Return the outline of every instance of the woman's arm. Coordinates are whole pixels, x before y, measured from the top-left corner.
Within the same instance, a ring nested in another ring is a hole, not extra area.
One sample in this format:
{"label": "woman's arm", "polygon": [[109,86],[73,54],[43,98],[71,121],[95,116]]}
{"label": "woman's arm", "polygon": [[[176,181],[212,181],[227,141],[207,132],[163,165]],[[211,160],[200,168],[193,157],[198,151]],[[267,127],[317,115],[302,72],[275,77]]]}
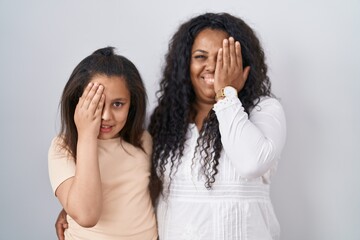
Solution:
{"label": "woman's arm", "polygon": [[241,176],[248,178],[255,178],[261,176],[270,169],[273,165],[280,157],[281,152],[285,143],[286,133],[286,122],[283,109],[279,101],[274,98],[263,98],[259,103],[251,112],[250,116],[245,112],[239,99],[235,97],[236,98],[220,100],[214,107],[219,123],[219,127],[224,151]]}
{"label": "woman's arm", "polygon": [[[273,98],[261,99],[261,102],[251,111],[250,118],[244,110],[240,101],[237,96],[233,96],[215,100],[219,101],[213,106],[219,122],[219,128],[221,135],[221,139],[225,153],[233,164],[241,176],[248,178],[255,178],[261,176],[270,169],[273,164],[279,157],[285,141],[286,129],[285,118],[283,110],[279,102]],[[249,73],[252,69],[249,66],[243,67],[240,43],[231,38],[223,40],[223,46],[218,52],[217,62],[215,71],[214,90],[217,94],[223,88],[227,86],[233,86],[238,93],[243,89]]]}
{"label": "woman's arm", "polygon": [[59,214],[55,224],[56,234],[57,234],[58,240],[65,240],[64,232],[68,227],[68,223],[66,219],[66,215],[67,215],[64,209],[62,209],[62,210]]}

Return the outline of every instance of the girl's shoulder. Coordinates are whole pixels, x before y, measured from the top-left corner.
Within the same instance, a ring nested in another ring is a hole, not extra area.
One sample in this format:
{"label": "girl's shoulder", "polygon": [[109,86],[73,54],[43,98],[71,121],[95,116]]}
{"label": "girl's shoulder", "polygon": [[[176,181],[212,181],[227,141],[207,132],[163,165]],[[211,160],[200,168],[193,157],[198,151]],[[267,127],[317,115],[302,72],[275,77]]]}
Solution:
{"label": "girl's shoulder", "polygon": [[52,138],[48,153],[50,155],[48,156],[55,155],[65,155],[69,158],[73,159],[64,141],[64,140],[63,136],[59,135],[56,136]]}
{"label": "girl's shoulder", "polygon": [[150,155],[152,151],[152,138],[150,134],[147,130],[144,130],[141,137],[142,145],[142,146],[146,153]]}
{"label": "girl's shoulder", "polygon": [[62,136],[58,135],[52,138],[54,139],[51,140],[50,149],[54,150],[55,152],[57,148],[58,152],[60,149],[64,149],[65,147],[64,138]]}
{"label": "girl's shoulder", "polygon": [[55,144],[63,144],[64,142],[64,137],[61,135],[57,135],[54,137],[53,138],[51,142]]}

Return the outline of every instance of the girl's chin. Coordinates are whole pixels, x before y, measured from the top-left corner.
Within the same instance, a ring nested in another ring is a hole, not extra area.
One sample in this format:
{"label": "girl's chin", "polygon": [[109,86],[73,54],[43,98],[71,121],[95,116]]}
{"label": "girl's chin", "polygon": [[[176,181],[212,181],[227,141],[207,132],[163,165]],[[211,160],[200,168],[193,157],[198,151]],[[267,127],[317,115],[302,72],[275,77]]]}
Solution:
{"label": "girl's chin", "polygon": [[106,134],[102,134],[100,133],[98,137],[98,139],[103,140],[107,140],[117,138],[120,136],[118,134],[114,136],[112,135]]}

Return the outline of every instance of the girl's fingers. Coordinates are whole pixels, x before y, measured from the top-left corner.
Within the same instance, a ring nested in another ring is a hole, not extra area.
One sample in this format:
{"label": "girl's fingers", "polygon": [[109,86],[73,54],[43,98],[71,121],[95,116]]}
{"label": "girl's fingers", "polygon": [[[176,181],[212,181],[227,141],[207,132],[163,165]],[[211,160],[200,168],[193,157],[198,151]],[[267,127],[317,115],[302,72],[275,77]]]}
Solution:
{"label": "girl's fingers", "polygon": [[93,83],[93,84],[90,90],[85,97],[82,107],[85,109],[89,109],[90,105],[91,107],[92,101],[93,99],[96,94],[97,91],[99,87],[99,84],[97,83]]}
{"label": "girl's fingers", "polygon": [[98,85],[97,89],[95,89],[96,91],[92,97],[89,107],[89,110],[93,113],[95,113],[97,111],[98,107],[101,107],[102,109],[102,106],[99,106],[99,105],[101,101],[104,89],[105,88],[101,85]]}
{"label": "girl's fingers", "polygon": [[95,116],[101,116],[103,109],[105,101],[105,94],[102,93],[98,104],[95,110]]}
{"label": "girl's fingers", "polygon": [[80,96],[78,104],[81,108],[82,107],[84,103],[86,98],[90,91],[93,85],[94,84],[90,82],[85,88],[83,93],[81,97]]}

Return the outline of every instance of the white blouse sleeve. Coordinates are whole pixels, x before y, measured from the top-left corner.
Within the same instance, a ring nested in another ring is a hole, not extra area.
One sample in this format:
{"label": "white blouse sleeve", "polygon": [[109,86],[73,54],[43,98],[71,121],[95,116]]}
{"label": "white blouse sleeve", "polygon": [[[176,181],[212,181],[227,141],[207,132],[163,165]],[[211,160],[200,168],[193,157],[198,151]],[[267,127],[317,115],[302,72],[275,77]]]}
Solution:
{"label": "white blouse sleeve", "polygon": [[264,175],[271,167],[275,165],[280,157],[285,142],[286,134],[286,122],[283,108],[277,99],[268,97],[261,99],[257,106],[252,109],[249,116],[244,110],[242,104],[238,98],[225,98],[217,102],[214,106],[214,110],[217,116],[219,122],[219,126],[224,152],[230,160],[240,175],[245,178],[256,178]]}

